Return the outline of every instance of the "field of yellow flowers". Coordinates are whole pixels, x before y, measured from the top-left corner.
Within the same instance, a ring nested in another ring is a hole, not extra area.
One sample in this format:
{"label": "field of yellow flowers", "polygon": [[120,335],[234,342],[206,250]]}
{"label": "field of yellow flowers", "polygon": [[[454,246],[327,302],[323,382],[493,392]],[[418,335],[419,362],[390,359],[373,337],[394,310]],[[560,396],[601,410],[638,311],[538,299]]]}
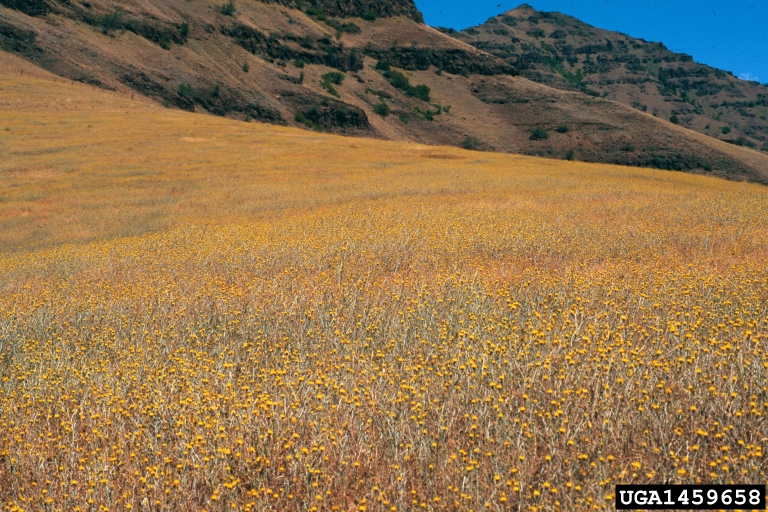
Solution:
{"label": "field of yellow flowers", "polygon": [[768,466],[763,450],[768,444],[768,188],[689,175],[336,137],[163,110],[123,98],[54,83],[47,78],[10,79],[0,80],[3,165],[0,169],[0,328],[0,506],[3,510],[274,511],[536,510],[611,510],[616,483],[766,483]]}

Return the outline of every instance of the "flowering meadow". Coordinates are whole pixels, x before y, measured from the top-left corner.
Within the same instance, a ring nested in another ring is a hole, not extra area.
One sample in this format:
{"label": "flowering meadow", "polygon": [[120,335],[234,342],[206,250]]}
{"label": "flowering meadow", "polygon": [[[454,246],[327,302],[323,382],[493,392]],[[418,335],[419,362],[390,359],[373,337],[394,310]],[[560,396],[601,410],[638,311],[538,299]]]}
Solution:
{"label": "flowering meadow", "polygon": [[[251,188],[230,191],[237,205],[224,204],[218,184],[194,186],[196,207],[159,200],[145,207],[171,219],[178,208],[181,220],[137,232],[41,243],[21,223],[2,224],[20,243],[0,257],[0,506],[3,510],[284,511],[528,510],[533,511],[612,510],[616,483],[767,483],[765,448],[768,444],[768,188],[676,173],[478,153],[367,140],[352,148],[348,139],[301,132],[292,151],[304,162],[301,174],[285,168],[283,157],[260,154],[257,162],[238,161],[244,182],[280,187],[260,197],[272,205],[252,214],[236,208],[248,202]],[[244,129],[266,138],[274,128],[170,112],[217,128],[218,145],[206,154],[205,173],[226,174],[226,149],[236,151]],[[166,183],[198,183],[196,173],[167,170]],[[85,223],[72,208],[45,217]],[[93,191],[70,180],[73,204]],[[107,175],[112,167],[95,156],[90,166]],[[30,122],[19,112],[9,125],[17,131]],[[332,181],[308,181],[332,165]],[[280,168],[265,178],[257,169]]]}

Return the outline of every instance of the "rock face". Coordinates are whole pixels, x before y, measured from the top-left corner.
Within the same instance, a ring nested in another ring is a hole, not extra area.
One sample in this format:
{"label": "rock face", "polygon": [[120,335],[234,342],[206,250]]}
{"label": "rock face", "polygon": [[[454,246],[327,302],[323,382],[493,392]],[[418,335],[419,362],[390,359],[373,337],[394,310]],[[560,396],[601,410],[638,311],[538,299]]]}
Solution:
{"label": "rock face", "polygon": [[308,64],[321,64],[344,71],[357,71],[363,68],[362,54],[356,49],[337,44],[328,38],[325,38],[305,44],[308,48],[298,45],[299,37],[285,36],[281,39],[269,37],[254,28],[241,24],[234,24],[229,26],[222,26],[220,30],[222,34],[231,38],[240,46],[251,53],[267,59],[293,60],[298,59]]}
{"label": "rock face", "polygon": [[48,13],[50,9],[44,0],[0,0],[0,5],[13,9],[18,10],[30,16],[42,16]]}
{"label": "rock face", "polygon": [[481,75],[507,75],[514,76],[518,74],[515,68],[501,60],[481,54],[471,53],[461,49],[441,49],[402,47],[383,49],[369,44],[364,49],[365,54],[379,60],[385,60],[394,66],[409,70],[427,70],[431,65],[449,73],[464,75],[476,74]]}
{"label": "rock face", "polygon": [[261,0],[267,3],[275,3],[296,8],[301,6],[296,4],[311,5],[321,9],[328,15],[342,17],[361,17],[368,11],[374,12],[379,17],[405,16],[423,24],[423,17],[412,0],[313,0],[309,2],[298,2],[294,0]]}

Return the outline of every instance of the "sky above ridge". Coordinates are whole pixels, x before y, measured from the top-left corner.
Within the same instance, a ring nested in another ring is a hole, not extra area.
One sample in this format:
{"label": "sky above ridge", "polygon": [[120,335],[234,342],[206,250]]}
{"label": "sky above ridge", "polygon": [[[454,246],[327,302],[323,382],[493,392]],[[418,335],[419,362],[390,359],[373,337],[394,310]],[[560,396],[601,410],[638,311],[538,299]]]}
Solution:
{"label": "sky above ridge", "polygon": [[[673,51],[692,55],[695,61],[731,72],[740,78],[768,83],[768,0],[528,0],[528,4],[540,11],[555,11],[570,15],[599,28],[621,32],[630,36],[664,44]],[[517,7],[523,1],[491,0],[414,0],[428,25],[449,27],[459,30],[485,22],[488,18]]]}

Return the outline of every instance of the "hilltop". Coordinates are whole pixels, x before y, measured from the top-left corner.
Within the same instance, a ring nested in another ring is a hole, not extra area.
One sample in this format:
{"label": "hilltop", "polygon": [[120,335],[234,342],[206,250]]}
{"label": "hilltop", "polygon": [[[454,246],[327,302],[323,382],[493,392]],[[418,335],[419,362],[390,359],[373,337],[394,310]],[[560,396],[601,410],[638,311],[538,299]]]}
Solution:
{"label": "hilltop", "polygon": [[222,5],[183,0],[118,1],[112,0],[22,2],[3,0],[0,10],[0,46],[59,76],[107,90],[146,96],[167,107],[249,121],[258,121],[331,133],[586,161],[651,167],[707,174],[732,179],[768,183],[768,155],[686,130],[687,117],[681,114],[681,127],[617,101],[583,93],[589,89],[575,86],[568,90],[537,82],[524,62],[496,55],[425,25],[412,1],[275,2],[239,1]]}
{"label": "hilltop", "polygon": [[563,90],[580,91],[589,95],[617,101],[666,120],[673,119],[682,126],[730,143],[768,152],[768,87],[757,82],[738,79],[732,73],[695,62],[690,55],[672,52],[662,42],[651,42],[589,25],[573,17],[555,12],[541,12],[524,3],[515,9],[491,18],[480,26],[468,28],[460,32],[442,29],[447,33],[512,65],[526,78]]}

